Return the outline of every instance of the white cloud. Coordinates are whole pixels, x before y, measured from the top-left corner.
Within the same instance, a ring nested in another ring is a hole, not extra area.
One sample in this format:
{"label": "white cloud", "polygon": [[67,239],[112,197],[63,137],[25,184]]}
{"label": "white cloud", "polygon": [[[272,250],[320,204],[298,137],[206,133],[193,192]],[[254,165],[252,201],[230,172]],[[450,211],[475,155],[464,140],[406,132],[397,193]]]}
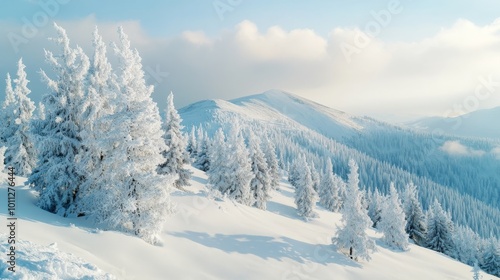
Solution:
{"label": "white cloud", "polygon": [[482,150],[478,150],[470,148],[462,144],[458,141],[447,141],[439,148],[442,150],[447,153],[451,155],[464,156],[483,156],[486,152]]}
{"label": "white cloud", "polygon": [[327,56],[326,48],[327,44],[326,40],[316,34],[313,30],[307,29],[297,29],[287,32],[278,26],[274,26],[268,29],[265,33],[261,33],[255,24],[249,21],[244,21],[236,27],[234,37],[237,47],[242,50],[244,55],[250,56],[251,59],[256,59],[260,61],[275,61],[280,60],[285,62],[288,60],[316,60],[324,58]]}
{"label": "white cloud", "polygon": [[[76,21],[58,22],[67,29],[72,42],[77,43],[90,51],[91,35],[96,24],[106,41],[116,40],[116,27],[121,24],[130,36],[132,43],[141,53],[145,67],[151,72],[169,73],[168,77],[162,76],[160,80],[152,78],[150,82],[158,84],[155,93],[157,101],[163,101],[163,96],[172,90],[176,93],[176,103],[181,105],[207,98],[231,98],[277,88],[296,93],[331,107],[358,114],[385,115],[405,115],[430,114],[448,116],[467,112],[463,104],[467,102],[479,108],[500,105],[500,94],[496,93],[474,105],[469,100],[480,83],[478,78],[493,75],[493,81],[500,81],[499,69],[500,61],[500,19],[484,27],[465,20],[459,20],[453,26],[443,29],[432,37],[416,42],[386,42],[376,38],[352,57],[352,62],[348,63],[340,49],[342,43],[352,43],[356,34],[360,32],[358,28],[333,27],[330,35],[326,39],[310,29],[285,30],[277,25],[262,31],[251,21],[243,21],[232,29],[211,37],[200,31],[187,30],[173,38],[155,38],[148,35],[138,22],[99,22],[93,15],[84,19]],[[4,55],[0,59],[0,75],[13,71],[18,56],[23,56],[32,81],[33,97],[45,91],[36,73],[39,68],[47,68],[43,61],[43,48],[53,49],[54,45],[45,39],[54,33],[49,25],[41,29],[28,44],[21,46],[21,53],[14,53],[6,37],[0,38],[0,50]],[[0,31],[21,30],[13,24],[1,24]]]}
{"label": "white cloud", "polygon": [[492,149],[491,152],[497,159],[500,159],[500,147],[496,147]]}

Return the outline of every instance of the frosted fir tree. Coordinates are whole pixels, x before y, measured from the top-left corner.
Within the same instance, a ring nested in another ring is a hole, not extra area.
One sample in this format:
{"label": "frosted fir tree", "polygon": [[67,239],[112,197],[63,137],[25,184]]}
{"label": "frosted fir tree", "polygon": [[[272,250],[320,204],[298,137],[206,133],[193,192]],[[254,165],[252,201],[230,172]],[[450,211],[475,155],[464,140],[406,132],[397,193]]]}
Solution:
{"label": "frosted fir tree", "polygon": [[251,164],[249,154],[239,127],[236,123],[232,128],[227,141],[228,149],[227,166],[230,167],[226,170],[227,174],[227,192],[229,197],[244,205],[252,205],[253,199],[250,189],[250,184],[253,177]]}
{"label": "frosted fir tree", "polygon": [[51,79],[42,70],[42,77],[51,92],[42,97],[45,108],[45,119],[34,120],[31,131],[36,135],[37,165],[28,179],[28,184],[39,192],[39,199],[37,203],[42,209],[64,216],[75,215],[76,199],[83,178],[78,174],[76,156],[82,148],[82,142],[80,137],[82,100],[84,96],[86,79],[89,68],[89,60],[80,47],[70,48],[70,41],[64,29],[55,24],[53,24],[59,36],[54,40],[60,47],[62,53],[55,55],[49,51],[45,52],[47,62],[52,68],[55,78]]}
{"label": "frosted fir tree", "polygon": [[114,45],[114,51],[118,58],[120,71],[116,73],[119,90],[117,101],[117,109],[111,121],[108,141],[113,148],[107,151],[107,155],[102,162],[103,169],[113,171],[105,173],[107,183],[95,205],[95,213],[101,216],[100,222],[110,229],[119,230],[133,234],[152,244],[157,244],[162,227],[167,215],[172,209],[170,194],[174,178],[169,176],[161,175],[156,172],[158,165],[164,161],[161,153],[166,147],[161,128],[161,119],[157,105],[151,98],[153,87],[146,84],[140,56],[136,50],[131,49],[128,37],[120,26],[118,32],[120,43]]}
{"label": "frosted fir tree", "polygon": [[187,140],[182,133],[181,119],[174,105],[173,98],[173,93],[170,93],[167,98],[167,105],[165,111],[166,116],[163,128],[164,134],[163,136],[167,149],[161,152],[165,161],[158,166],[158,173],[177,176],[174,184],[176,188],[179,188],[190,185],[189,181],[191,177],[192,173],[189,169],[185,168],[185,165],[190,164],[189,154],[187,152],[186,148],[187,144]]}
{"label": "frosted fir tree", "polygon": [[262,210],[266,210],[266,204],[270,197],[269,193],[271,189],[271,178],[269,173],[269,169],[263,152],[260,147],[260,140],[250,131],[248,140],[249,144],[249,150],[251,162],[251,169],[253,174],[253,178],[251,180],[250,186],[254,201],[254,206]]}
{"label": "frosted fir tree", "polygon": [[334,176],[333,172],[333,168],[332,164],[330,160],[327,160],[327,166],[325,172],[321,178],[319,197],[320,197],[320,202],[324,207],[330,211],[335,212],[340,211],[341,203],[339,193],[340,178]]}
{"label": "frosted fir tree", "polygon": [[370,219],[367,214],[367,210],[362,207],[361,200],[361,194],[359,188],[359,184],[358,165],[352,160],[349,161],[350,170],[346,191],[346,196],[342,210],[342,225],[337,231],[337,235],[331,241],[340,249],[347,252],[347,254],[350,258],[355,260],[362,259],[369,261],[371,258],[369,253],[376,250],[374,241],[370,239],[366,233],[366,231],[371,224]]}
{"label": "frosted fir tree", "polygon": [[435,251],[443,253],[449,256],[454,256],[455,252],[453,240],[453,236],[454,226],[451,220],[449,213],[445,212],[442,208],[440,203],[435,199],[433,203],[428,211],[427,222],[427,238],[426,242],[427,248],[431,249]]}
{"label": "frosted fir tree", "polygon": [[382,239],[388,246],[394,249],[407,250],[409,245],[408,240],[408,235],[405,231],[406,222],[405,219],[405,215],[397,192],[395,188],[393,183],[391,183],[390,188],[390,193],[385,203],[382,208],[381,216],[381,220],[378,227],[384,235]]}
{"label": "frosted fir tree", "polygon": [[490,237],[487,241],[484,251],[482,255],[482,260],[480,265],[483,270],[488,273],[496,276],[500,278],[500,242],[496,239],[494,237]]}
{"label": "frosted fir tree", "polygon": [[8,140],[14,133],[16,129],[15,118],[13,118],[14,112],[17,106],[17,101],[15,98],[14,91],[12,86],[12,82],[10,74],[7,74],[6,81],[5,95],[5,99],[2,105],[2,109],[0,112],[0,123],[2,124],[0,127],[0,145],[6,145]]}
{"label": "frosted fir tree", "polygon": [[313,188],[313,182],[310,169],[304,157],[300,157],[298,163],[302,168],[295,182],[295,202],[297,209],[298,215],[305,218],[306,220],[309,218],[314,218],[318,216],[317,213],[314,212],[317,199],[317,195]]}
{"label": "frosted fir tree", "polygon": [[195,160],[193,164],[194,167],[206,172],[209,170],[210,166],[209,151],[211,148],[211,143],[206,132],[203,131],[200,126],[199,131],[202,133],[198,133],[197,143],[198,143],[197,147]]}
{"label": "frosted fir tree", "polygon": [[468,227],[459,225],[455,229],[454,233],[453,240],[455,247],[456,255],[456,259],[464,263],[469,265],[473,265],[477,259],[481,259],[481,256],[479,256],[479,248],[481,244],[481,240],[479,236],[473,231]]}
{"label": "frosted fir tree", "polygon": [[381,219],[381,216],[382,208],[385,202],[385,197],[380,194],[377,188],[374,192],[373,192],[369,201],[368,212],[368,214],[372,222],[372,227],[376,229]]}
{"label": "frosted fir tree", "polygon": [[272,189],[277,189],[279,185],[281,177],[279,164],[277,158],[274,144],[266,137],[263,142],[263,151],[265,155],[266,163],[267,161],[269,171],[268,172],[270,176],[271,181],[270,184]]}
{"label": "frosted fir tree", "polygon": [[211,142],[211,148],[208,152],[208,157],[210,161],[210,168],[207,172],[209,187],[223,194],[228,190],[228,186],[226,182],[228,176],[227,171],[229,169],[228,162],[228,155],[224,131],[220,127],[216,132]]}
{"label": "frosted fir tree", "polygon": [[320,186],[321,181],[320,176],[313,162],[312,164],[311,162],[310,167],[311,173],[311,177],[313,184],[313,188],[315,192],[319,192]]}
{"label": "frosted fir tree", "polygon": [[294,160],[289,169],[288,176],[288,180],[289,182],[292,186],[296,187],[297,180],[301,177],[304,166],[300,165],[305,162],[306,162],[305,157],[302,153],[298,158]]}
{"label": "frosted fir tree", "polygon": [[426,235],[427,229],[425,220],[425,216],[422,209],[421,205],[418,199],[418,195],[416,186],[412,182],[406,186],[404,197],[404,205],[403,205],[407,222],[406,223],[405,231],[409,234],[410,239],[414,240],[415,244],[422,246],[425,246]]}
{"label": "frosted fir tree", "polygon": [[[117,109],[117,93],[119,90],[111,65],[107,58],[107,49],[105,44],[96,27],[93,33],[93,43],[94,51],[87,79],[87,89],[85,97],[82,103],[82,114],[80,118],[82,121],[82,128],[80,133],[82,140],[83,147],[77,156],[78,164],[78,171],[85,179],[79,189],[78,196],[77,215],[84,215],[89,216],[95,207],[94,205],[104,191],[105,186],[111,183],[107,174],[113,172],[113,170],[107,170],[102,163],[104,159],[108,157],[108,152],[114,148],[110,133],[113,116]],[[102,205],[110,202],[100,201]],[[92,216],[91,219],[98,220],[99,218]]]}
{"label": "frosted fir tree", "polygon": [[190,131],[190,132],[188,136],[188,140],[186,149],[190,156],[192,158],[196,159],[197,155],[198,147],[198,143],[196,137],[195,131],[195,127],[193,126]]}
{"label": "frosted fir tree", "polygon": [[29,90],[27,86],[29,82],[22,59],[18,60],[18,66],[17,77],[14,81],[15,86],[14,91],[14,95],[15,101],[9,107],[14,110],[11,113],[11,124],[12,134],[6,141],[7,150],[6,153],[6,165],[14,167],[17,175],[24,176],[28,176],[32,171],[36,164],[36,153],[33,142],[33,138],[30,129],[30,124],[35,108],[35,106],[28,96],[31,91]]}

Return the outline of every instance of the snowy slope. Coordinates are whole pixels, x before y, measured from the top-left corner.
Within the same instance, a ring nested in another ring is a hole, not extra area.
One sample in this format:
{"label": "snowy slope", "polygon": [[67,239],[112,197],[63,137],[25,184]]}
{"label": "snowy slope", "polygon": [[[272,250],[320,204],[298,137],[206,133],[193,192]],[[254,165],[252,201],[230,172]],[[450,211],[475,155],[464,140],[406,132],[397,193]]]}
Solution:
{"label": "snowy slope", "polygon": [[406,123],[409,127],[435,133],[443,133],[453,135],[468,137],[493,138],[500,139],[500,122],[496,121],[500,119],[500,107],[495,108],[480,110],[452,118],[436,117],[430,117]]}
{"label": "snowy slope", "polygon": [[300,125],[316,131],[329,137],[339,137],[348,136],[360,131],[364,128],[365,119],[353,117],[343,112],[329,108],[311,101],[286,92],[275,90],[271,90],[264,93],[245,97],[229,101],[219,100],[206,100],[195,103],[179,110],[184,120],[184,125],[188,127],[192,125],[196,125],[198,121],[202,120],[206,123],[208,121],[225,122],[230,120],[234,116],[241,118],[258,121],[265,123],[278,123],[294,125]]}
{"label": "snowy slope", "polygon": [[[16,279],[71,279],[67,271],[75,271],[74,279],[111,279],[104,271],[120,279],[311,279],[472,279],[472,268],[438,253],[412,245],[408,252],[395,252],[384,247],[379,240],[380,234],[370,229],[369,234],[377,242],[378,252],[374,253],[370,262],[355,263],[334,250],[330,240],[340,222],[341,215],[318,209],[319,218],[306,222],[296,215],[293,200],[293,189],[284,182],[280,191],[273,192],[266,211],[208,197],[205,189],[206,175],[194,169],[194,176],[190,192],[175,192],[172,199],[177,205],[177,213],[167,219],[162,236],[164,246],[152,246],[137,238],[116,232],[103,232],[92,228],[81,218],[73,219],[63,218],[39,209],[34,204],[36,197],[30,189],[17,188],[18,238],[23,240],[22,249],[25,254],[20,256],[21,276]],[[6,190],[5,185],[0,188],[0,201],[6,201]],[[8,271],[0,271],[1,279],[12,279]],[[2,238],[1,255],[5,256],[5,238]],[[2,206],[0,214],[5,222],[6,209]],[[43,277],[39,277],[39,270],[48,271]],[[6,234],[6,228],[1,226],[0,234]],[[482,279],[499,279],[487,275]],[[53,243],[57,243],[58,254],[55,250]],[[55,269],[45,268],[50,263]]]}

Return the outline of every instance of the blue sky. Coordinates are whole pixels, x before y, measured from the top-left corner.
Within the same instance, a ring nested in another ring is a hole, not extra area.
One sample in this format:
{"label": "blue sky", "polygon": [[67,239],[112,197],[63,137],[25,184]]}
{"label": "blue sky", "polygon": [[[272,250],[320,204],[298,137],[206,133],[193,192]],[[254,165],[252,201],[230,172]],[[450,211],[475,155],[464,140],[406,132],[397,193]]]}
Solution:
{"label": "blue sky", "polygon": [[[500,2],[491,0],[467,1],[395,0],[402,11],[391,15],[389,22],[364,46],[346,62],[342,44],[353,45],[359,32],[366,32],[367,25],[376,22],[373,14],[388,10],[393,0],[354,1],[244,0],[213,0],[171,1],[24,0],[20,1],[4,1],[0,10],[0,31],[7,35],[11,33],[22,34],[22,27],[44,11],[42,3],[57,3],[57,13],[48,17],[65,27],[73,41],[87,48],[89,35],[96,24],[112,42],[112,31],[119,25],[125,26],[149,69],[159,69],[170,76],[158,84],[155,98],[161,100],[163,92],[174,90],[179,106],[205,98],[232,98],[273,88],[288,90],[326,105],[357,114],[367,114],[386,119],[415,117],[422,115],[456,115],[462,113],[453,106],[465,101],[479,84],[478,80],[497,74],[494,57],[500,39],[496,19],[500,10]],[[37,70],[44,67],[42,49],[53,46],[46,40],[52,33],[49,23],[39,27],[35,36],[14,50],[7,36],[0,37],[0,49],[5,55],[0,58],[0,75],[15,71],[15,60],[24,56],[33,91],[32,98],[38,101],[45,90],[37,75]],[[471,110],[500,105],[500,98],[488,98]],[[215,6],[229,9],[218,14]],[[380,102],[380,106],[373,107],[374,102]]]}
{"label": "blue sky", "polygon": [[[186,30],[201,30],[213,35],[224,29],[231,28],[242,20],[249,20],[263,28],[278,25],[286,29],[303,28],[310,28],[325,36],[335,26],[361,26],[371,19],[368,11],[382,9],[391,1],[383,0],[359,1],[319,0],[315,1],[295,0],[229,0],[225,0],[157,1],[147,0],[143,1],[97,0],[63,0],[69,3],[61,7],[62,11],[53,18],[57,20],[79,19],[94,14],[99,21],[117,21],[138,20],[146,31],[153,36],[172,36]],[[449,26],[460,18],[468,19],[478,24],[486,24],[497,18],[500,10],[500,2],[492,0],[467,1],[463,0],[444,0],[440,1],[424,0],[420,1],[400,0],[401,4],[405,7],[405,13],[383,36],[393,40],[415,40],[434,33],[444,26]],[[11,0],[2,4],[0,11],[0,19],[21,23],[23,17],[29,18],[41,9],[37,0]],[[234,9],[225,13],[222,21],[218,16],[214,7],[215,2],[226,3]],[[48,0],[41,0],[41,2],[51,2]]]}

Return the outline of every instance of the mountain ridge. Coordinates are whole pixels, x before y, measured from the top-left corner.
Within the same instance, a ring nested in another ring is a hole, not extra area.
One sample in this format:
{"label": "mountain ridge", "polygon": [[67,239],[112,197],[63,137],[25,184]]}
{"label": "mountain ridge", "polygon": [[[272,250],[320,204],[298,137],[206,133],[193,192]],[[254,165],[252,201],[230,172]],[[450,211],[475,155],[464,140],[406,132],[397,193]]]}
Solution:
{"label": "mountain ridge", "polygon": [[[495,142],[447,136],[436,136],[429,133],[381,122],[368,117],[355,117],[343,112],[329,108],[295,95],[280,91],[273,90],[260,94],[243,97],[227,101],[202,101],[203,110],[199,110],[202,106],[188,106],[179,110],[187,130],[201,125],[211,134],[219,127],[223,127],[227,131],[235,121],[264,137],[272,137],[284,166],[288,166],[299,154],[306,154],[310,162],[317,166],[324,166],[324,160],[329,159],[333,161],[335,171],[345,179],[347,175],[347,162],[350,157],[356,159],[360,165],[362,183],[367,189],[372,191],[377,188],[384,193],[391,182],[395,182],[400,191],[411,181],[420,185],[420,195],[425,208],[437,196],[446,209],[452,212],[455,222],[469,226],[484,236],[493,232],[500,236],[500,230],[496,225],[500,223],[500,174],[494,170],[500,170],[500,162],[496,156],[486,152],[480,157],[451,155],[444,147],[449,143],[456,143],[472,150],[491,151],[496,147]],[[473,205],[477,215],[483,219],[481,223],[474,222],[472,216],[462,215],[464,205]]]}
{"label": "mountain ridge", "polygon": [[493,121],[500,119],[500,107],[496,107],[492,108],[478,110],[454,117],[443,117],[435,116],[422,118],[417,120],[404,123],[404,125],[411,128],[429,132],[432,133],[439,133],[464,137],[477,138],[487,138],[500,140],[500,122]]}

